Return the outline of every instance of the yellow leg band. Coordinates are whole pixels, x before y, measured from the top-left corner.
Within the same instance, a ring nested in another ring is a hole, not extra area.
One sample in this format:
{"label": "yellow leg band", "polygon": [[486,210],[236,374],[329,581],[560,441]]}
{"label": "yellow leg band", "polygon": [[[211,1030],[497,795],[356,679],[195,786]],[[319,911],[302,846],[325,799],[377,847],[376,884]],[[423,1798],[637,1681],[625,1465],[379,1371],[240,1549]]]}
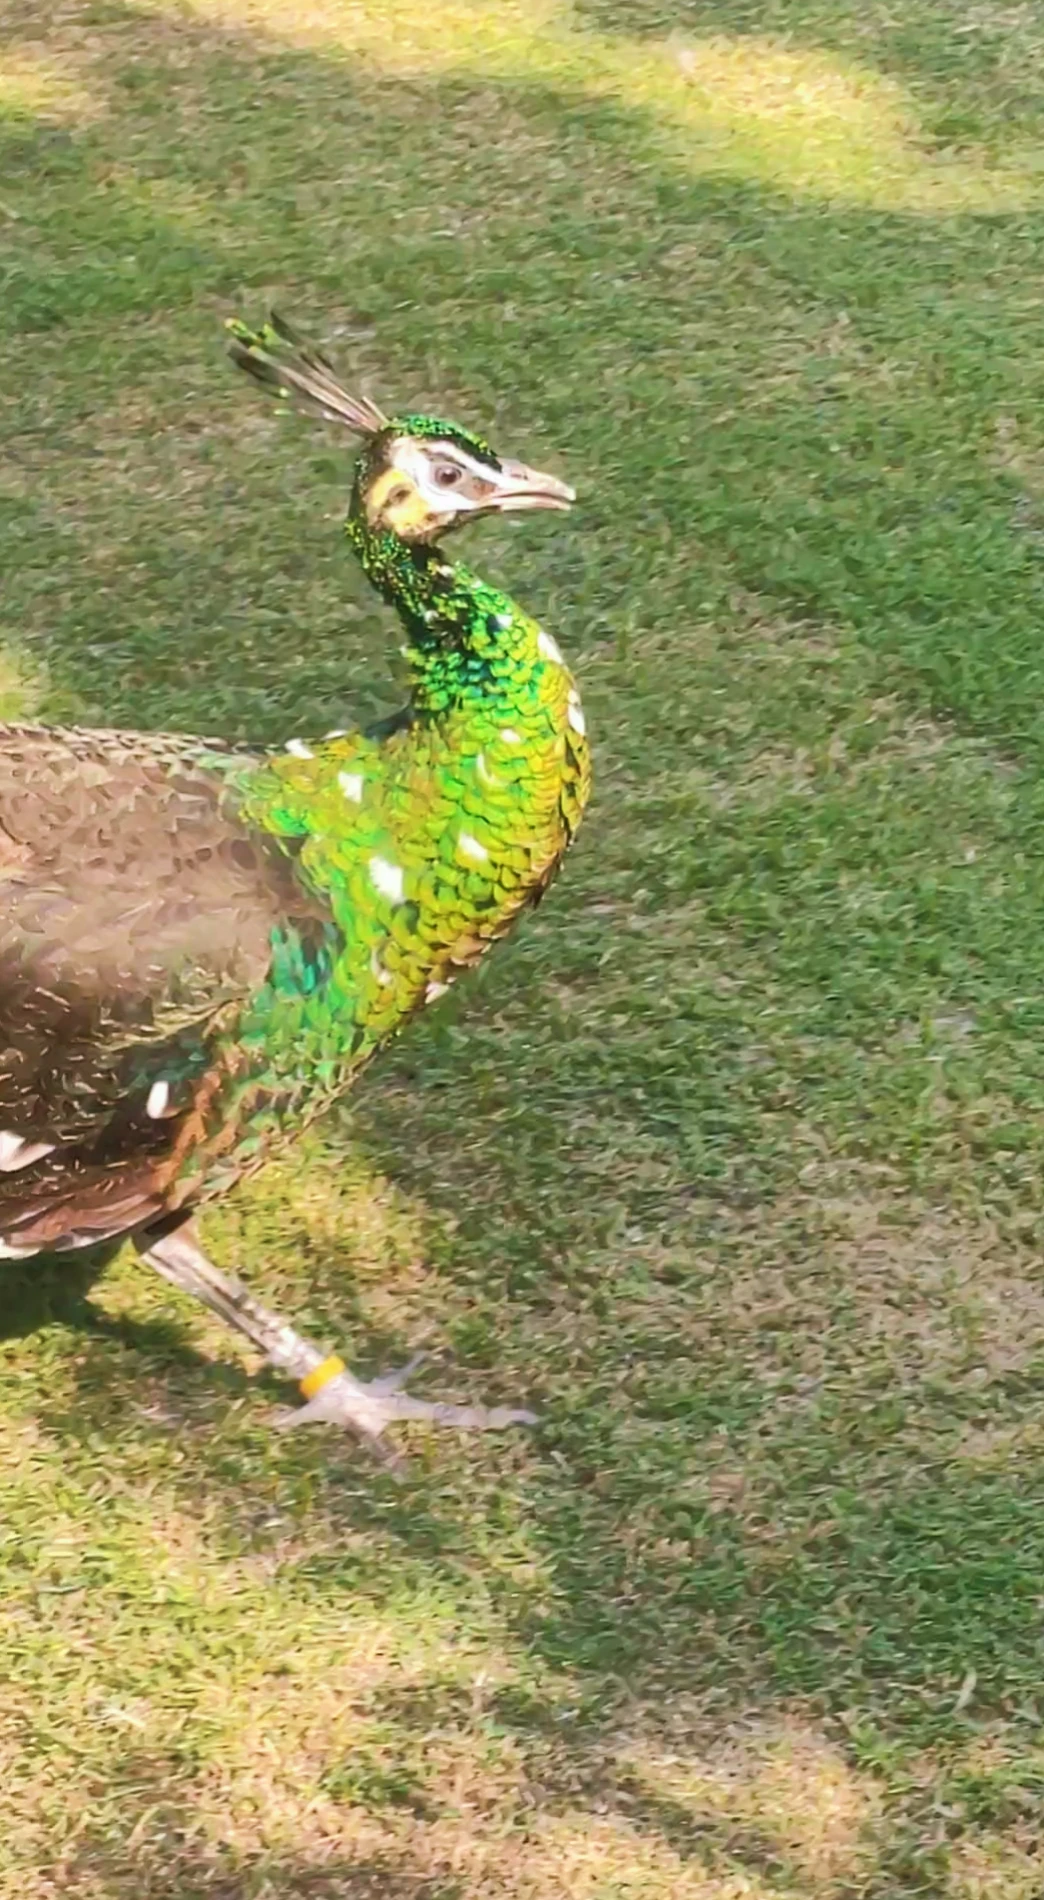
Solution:
{"label": "yellow leg band", "polygon": [[345,1362],[337,1355],[330,1355],[299,1381],[299,1388],[306,1400],[312,1399],[332,1380],[346,1370]]}

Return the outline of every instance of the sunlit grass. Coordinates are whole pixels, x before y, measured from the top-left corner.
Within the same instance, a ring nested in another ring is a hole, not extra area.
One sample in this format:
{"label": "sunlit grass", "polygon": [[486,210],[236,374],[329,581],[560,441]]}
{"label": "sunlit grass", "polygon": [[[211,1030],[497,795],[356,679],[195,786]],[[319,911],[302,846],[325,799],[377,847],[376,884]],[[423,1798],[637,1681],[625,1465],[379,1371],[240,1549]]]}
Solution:
{"label": "sunlit grass", "polygon": [[102,110],[98,96],[78,80],[75,60],[59,60],[40,56],[25,49],[0,50],[0,114],[7,114],[33,120],[39,117],[49,121],[80,123],[88,122]]}
{"label": "sunlit grass", "polygon": [[754,34],[732,39],[677,32],[659,44],[592,30],[567,0],[450,0],[397,7],[391,32],[386,6],[357,0],[189,0],[200,19],[253,26],[293,43],[366,59],[379,71],[404,75],[458,74],[511,85],[552,86],[573,97],[605,100],[636,115],[636,134],[650,153],[691,173],[721,174],[812,199],[922,214],[1011,211],[1039,197],[1039,177],[1019,166],[1001,168],[933,151],[921,132],[914,102],[902,87],[869,67]]}

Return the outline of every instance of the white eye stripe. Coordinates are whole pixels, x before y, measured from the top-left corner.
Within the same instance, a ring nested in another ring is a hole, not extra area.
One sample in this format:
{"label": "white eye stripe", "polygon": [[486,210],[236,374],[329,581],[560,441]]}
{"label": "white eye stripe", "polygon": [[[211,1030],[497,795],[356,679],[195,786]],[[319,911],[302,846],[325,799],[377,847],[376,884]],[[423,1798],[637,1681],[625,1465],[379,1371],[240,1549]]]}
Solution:
{"label": "white eye stripe", "polygon": [[400,437],[392,444],[391,457],[392,465],[401,470],[431,505],[440,506],[451,500],[455,509],[472,509],[481,505],[485,497],[470,496],[457,484],[439,484],[432,466],[432,457],[435,453],[444,462],[452,463],[464,473],[481,482],[486,490],[496,485],[498,474],[496,469],[473,458],[457,444],[437,439],[429,442],[409,437]]}

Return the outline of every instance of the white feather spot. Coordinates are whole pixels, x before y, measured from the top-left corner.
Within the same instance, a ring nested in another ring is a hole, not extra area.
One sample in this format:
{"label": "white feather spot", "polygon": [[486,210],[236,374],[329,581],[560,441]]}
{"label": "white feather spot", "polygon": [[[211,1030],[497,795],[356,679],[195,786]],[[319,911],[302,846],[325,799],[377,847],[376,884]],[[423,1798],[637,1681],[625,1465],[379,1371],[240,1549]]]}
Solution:
{"label": "white feather spot", "polygon": [[501,781],[489,769],[484,752],[480,751],[475,760],[476,773],[483,783],[491,787],[499,785]]}
{"label": "white feather spot", "polygon": [[538,635],[537,645],[539,653],[547,660],[560,664],[562,660],[562,654],[555,640],[541,628]]}
{"label": "white feather spot", "polygon": [[337,739],[347,736],[348,729],[335,728],[329,731],[324,735],[325,739],[330,740]]}
{"label": "white feather spot", "polygon": [[369,861],[369,869],[372,882],[379,892],[396,903],[401,902],[404,894],[404,873],[401,867],[393,864],[379,856],[373,856]]}
{"label": "white feather spot", "polygon": [[371,949],[370,966],[372,973],[380,985],[387,986],[394,983],[394,977],[381,962],[376,949]]}
{"label": "white feather spot", "polygon": [[34,1246],[21,1246],[5,1242],[0,1239],[0,1259],[21,1259],[31,1257],[40,1250]]}
{"label": "white feather spot", "polygon": [[578,698],[575,694],[571,694],[567,706],[567,721],[571,728],[580,736],[584,736],[586,732],[586,723],[584,714]]}
{"label": "white feather spot", "polygon": [[364,778],[362,774],[343,771],[338,774],[338,783],[346,798],[358,803],[362,803],[364,783]]}
{"label": "white feather spot", "polygon": [[0,1130],[0,1172],[13,1172],[29,1166],[53,1151],[54,1143],[32,1142],[11,1130]]}
{"label": "white feather spot", "polygon": [[310,747],[302,740],[296,738],[287,742],[285,749],[287,753],[297,758],[307,760],[313,759],[314,754]]}
{"label": "white feather spot", "polygon": [[168,1082],[164,1080],[159,1080],[152,1085],[146,1103],[146,1113],[151,1118],[160,1118],[165,1114],[170,1098],[170,1088]]}
{"label": "white feather spot", "polygon": [[515,745],[522,743],[521,735],[513,728],[507,727],[500,730],[499,735],[502,741],[508,744]]}
{"label": "white feather spot", "polygon": [[471,834],[465,831],[461,831],[458,836],[458,844],[461,851],[466,855],[478,861],[486,861],[489,857],[489,852],[483,844]]}
{"label": "white feather spot", "polygon": [[424,1001],[428,1003],[434,1002],[449,992],[450,987],[449,983],[433,980],[426,985]]}

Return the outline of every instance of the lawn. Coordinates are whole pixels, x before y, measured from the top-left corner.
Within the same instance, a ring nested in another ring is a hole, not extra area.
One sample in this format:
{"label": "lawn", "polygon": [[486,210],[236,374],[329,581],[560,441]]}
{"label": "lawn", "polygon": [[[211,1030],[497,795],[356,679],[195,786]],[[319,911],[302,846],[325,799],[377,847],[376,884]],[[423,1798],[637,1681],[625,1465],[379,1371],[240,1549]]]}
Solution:
{"label": "lawn", "polygon": [[284,1390],[236,1340],[126,1256],[94,1283],[80,1266],[9,1269],[0,1310],[0,1895],[11,1900],[1039,1900],[1044,1885],[1044,20],[1036,5],[915,0],[69,0],[0,0],[0,710],[6,715],[211,731],[278,742],[395,705],[395,632],[338,541],[350,465],[336,436],[272,413],[224,359],[221,318],[276,303],[321,333],[351,379],[388,404],[448,411],[581,491],[574,515],[479,529],[467,554],[551,626],[579,670],[597,767],[595,803],[564,875],[540,913],[372,1070],[347,1111],[205,1224],[215,1255],[369,1372],[428,1343],[419,1389],[537,1405],[538,1429],[473,1442],[414,1430],[401,1484],[336,1435],[270,1432]]}

